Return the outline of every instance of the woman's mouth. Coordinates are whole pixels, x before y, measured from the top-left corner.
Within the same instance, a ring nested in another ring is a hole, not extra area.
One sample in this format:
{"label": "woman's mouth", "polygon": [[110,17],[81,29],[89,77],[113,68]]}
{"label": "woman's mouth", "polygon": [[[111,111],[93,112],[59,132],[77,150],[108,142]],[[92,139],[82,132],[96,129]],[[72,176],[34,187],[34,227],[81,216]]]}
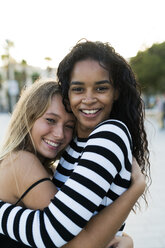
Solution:
{"label": "woman's mouth", "polygon": [[51,147],[51,148],[56,149],[62,144],[60,143],[55,142],[45,139],[42,140]]}
{"label": "woman's mouth", "polygon": [[81,109],[81,112],[86,116],[88,116],[92,117],[96,116],[98,112],[100,112],[101,109]]}

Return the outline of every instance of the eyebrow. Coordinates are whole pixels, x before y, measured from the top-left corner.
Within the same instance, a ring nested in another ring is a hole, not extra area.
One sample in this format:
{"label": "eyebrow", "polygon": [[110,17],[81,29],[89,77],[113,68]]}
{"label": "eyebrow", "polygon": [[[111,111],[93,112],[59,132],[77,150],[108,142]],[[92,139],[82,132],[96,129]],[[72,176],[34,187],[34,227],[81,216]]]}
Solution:
{"label": "eyebrow", "polygon": [[61,117],[60,116],[52,112],[48,113],[44,113],[47,115],[53,115],[57,117]]}
{"label": "eyebrow", "polygon": [[[97,85],[106,84],[104,83],[112,84],[112,82],[108,80],[103,80],[95,82],[96,86]],[[78,81],[73,81],[70,83],[70,87],[72,85],[83,85],[86,83]]]}

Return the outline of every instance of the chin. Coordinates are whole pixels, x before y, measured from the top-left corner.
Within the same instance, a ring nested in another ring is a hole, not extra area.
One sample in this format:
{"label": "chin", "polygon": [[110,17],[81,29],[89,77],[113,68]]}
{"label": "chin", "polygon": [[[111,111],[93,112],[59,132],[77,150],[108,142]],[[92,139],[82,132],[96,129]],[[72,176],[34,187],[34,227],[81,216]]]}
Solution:
{"label": "chin", "polygon": [[58,155],[50,155],[52,156],[47,156],[48,159],[53,159]]}

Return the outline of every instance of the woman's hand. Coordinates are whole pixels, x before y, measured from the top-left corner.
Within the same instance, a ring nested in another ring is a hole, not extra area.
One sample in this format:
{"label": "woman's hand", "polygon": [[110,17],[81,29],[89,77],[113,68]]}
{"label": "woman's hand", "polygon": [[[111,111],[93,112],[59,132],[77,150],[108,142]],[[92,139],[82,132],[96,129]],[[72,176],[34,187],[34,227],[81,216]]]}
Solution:
{"label": "woman's hand", "polygon": [[124,235],[120,237],[121,236],[116,236],[109,244],[106,248],[133,248],[133,241],[131,237],[126,234],[122,234]]}

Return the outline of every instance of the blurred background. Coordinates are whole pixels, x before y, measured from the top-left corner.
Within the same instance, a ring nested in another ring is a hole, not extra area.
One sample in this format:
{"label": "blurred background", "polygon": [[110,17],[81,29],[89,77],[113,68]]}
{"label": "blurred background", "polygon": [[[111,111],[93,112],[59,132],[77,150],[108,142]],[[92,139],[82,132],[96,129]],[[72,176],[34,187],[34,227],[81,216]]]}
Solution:
{"label": "blurred background", "polygon": [[79,40],[83,38],[94,41],[99,40],[105,42],[109,42],[115,49],[120,54],[125,58],[132,67],[138,81],[141,87],[146,110],[146,126],[150,148],[151,156],[151,168],[152,184],[150,188],[150,195],[148,199],[148,208],[144,209],[136,214],[131,213],[127,222],[126,230],[134,239],[135,248],[165,248],[165,230],[164,226],[165,216],[165,182],[164,178],[165,174],[165,77],[165,33],[164,29],[165,19],[164,11],[165,7],[165,0],[159,0],[60,0],[1,0],[0,3],[0,143],[4,135],[11,114],[20,94],[22,88],[27,85],[31,84],[39,77],[56,77],[56,69],[60,61]]}

